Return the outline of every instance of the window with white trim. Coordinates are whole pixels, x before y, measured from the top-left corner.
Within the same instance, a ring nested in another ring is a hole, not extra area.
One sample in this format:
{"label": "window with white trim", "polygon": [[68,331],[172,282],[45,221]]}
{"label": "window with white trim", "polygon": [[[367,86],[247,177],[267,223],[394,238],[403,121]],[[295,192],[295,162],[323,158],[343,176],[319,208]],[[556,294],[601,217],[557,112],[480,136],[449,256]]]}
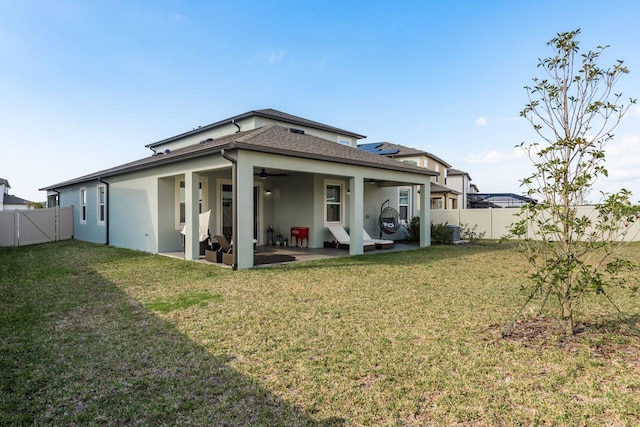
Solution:
{"label": "window with white trim", "polygon": [[86,188],[81,188],[80,191],[80,223],[82,224],[86,224],[87,220],[87,201]]}
{"label": "window with white trim", "polygon": [[399,220],[402,222],[408,222],[410,218],[410,190],[402,187],[399,191],[399,197],[398,202]]}
{"label": "window with white trim", "polygon": [[[186,216],[186,188],[185,179],[182,177],[176,177],[176,213],[175,211],[176,219],[176,229],[182,229],[185,224]],[[199,203],[198,212],[201,213],[207,210],[207,181],[205,178],[201,177],[199,181],[199,193],[198,197]]]}
{"label": "window with white trim", "polygon": [[99,185],[97,188],[97,198],[98,204],[97,202],[98,207],[97,214],[97,223],[104,226],[106,218],[106,185]]}
{"label": "window with white trim", "polygon": [[344,191],[344,183],[333,181],[325,181],[325,224],[344,224],[344,210],[343,197]]}

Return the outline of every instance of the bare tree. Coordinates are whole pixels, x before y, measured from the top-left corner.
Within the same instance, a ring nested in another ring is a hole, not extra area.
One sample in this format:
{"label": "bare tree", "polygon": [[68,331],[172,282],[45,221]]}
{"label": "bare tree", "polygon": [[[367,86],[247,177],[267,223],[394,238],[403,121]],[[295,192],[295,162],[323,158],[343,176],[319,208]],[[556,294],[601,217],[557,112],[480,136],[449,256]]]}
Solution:
{"label": "bare tree", "polygon": [[519,114],[528,120],[541,138],[542,142],[520,144],[534,165],[536,172],[521,181],[527,195],[540,201],[522,207],[518,221],[510,228],[510,237],[518,237],[523,252],[534,270],[532,295],[542,293],[545,305],[549,296],[557,297],[565,335],[574,335],[574,308],[584,294],[590,292],[606,295],[607,285],[624,285],[623,271],[631,265],[615,257],[615,253],[627,242],[630,228],[638,219],[640,212],[638,206],[631,203],[631,193],[624,189],[614,194],[602,194],[602,201],[595,208],[596,215],[579,215],[578,206],[583,203],[598,177],[607,177],[604,148],[614,137],[612,132],[631,105],[637,101],[630,99],[627,105],[620,104],[622,94],[612,92],[621,76],[630,73],[621,60],[609,69],[600,68],[597,63],[602,53],[608,46],[598,46],[595,51],[579,54],[578,30],[558,34],[548,44],[553,50],[553,56],[539,60],[538,67],[544,71],[544,78],[533,78],[533,86],[525,86],[530,101]]}

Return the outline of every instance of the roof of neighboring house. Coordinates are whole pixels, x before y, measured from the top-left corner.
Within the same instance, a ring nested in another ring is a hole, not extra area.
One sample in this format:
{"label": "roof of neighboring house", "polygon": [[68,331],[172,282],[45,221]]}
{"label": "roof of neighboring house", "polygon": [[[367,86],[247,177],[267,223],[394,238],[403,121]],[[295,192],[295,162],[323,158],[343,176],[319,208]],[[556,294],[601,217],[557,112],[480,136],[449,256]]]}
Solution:
{"label": "roof of neighboring house", "polygon": [[10,184],[9,184],[8,180],[1,178],[0,179],[0,185],[4,185],[9,188],[10,188]]}
{"label": "roof of neighboring house", "polygon": [[437,173],[426,168],[404,163],[382,156],[377,155],[311,135],[290,132],[287,128],[274,124],[216,139],[212,139],[196,144],[177,149],[165,154],[157,154],[132,162],[60,183],[42,188],[41,190],[50,190],[74,184],[140,170],[152,168],[160,165],[167,164],[218,153],[223,149],[230,150],[238,149],[263,152],[319,160],[324,160],[336,163],[350,164],[427,175],[437,175]]}
{"label": "roof of neighboring house", "polygon": [[15,205],[20,205],[29,203],[30,202],[26,200],[19,197],[8,194],[4,194],[4,204],[6,205],[10,204]]}
{"label": "roof of neighboring house", "polygon": [[187,132],[146,145],[149,149],[162,144],[176,140],[221,126],[239,120],[251,117],[259,117],[276,120],[298,125],[335,133],[346,136],[353,137],[357,139],[361,139],[366,138],[366,136],[342,129],[327,125],[307,119],[286,113],[273,109],[262,109],[258,110],[254,110],[238,115],[204,126],[202,126]]}
{"label": "roof of neighboring house", "polygon": [[470,175],[466,172],[457,169],[451,168],[450,167],[447,171],[447,175],[450,176],[455,176],[466,175],[471,181],[471,179]]}
{"label": "roof of neighboring house", "polygon": [[430,187],[431,191],[431,193],[446,193],[461,194],[461,193],[457,191],[441,185],[435,183],[431,183]]}
{"label": "roof of neighboring house", "polygon": [[358,148],[365,151],[394,158],[395,157],[428,156],[443,164],[447,168],[451,166],[447,162],[431,153],[413,148],[387,142],[379,142],[375,143],[358,144]]}

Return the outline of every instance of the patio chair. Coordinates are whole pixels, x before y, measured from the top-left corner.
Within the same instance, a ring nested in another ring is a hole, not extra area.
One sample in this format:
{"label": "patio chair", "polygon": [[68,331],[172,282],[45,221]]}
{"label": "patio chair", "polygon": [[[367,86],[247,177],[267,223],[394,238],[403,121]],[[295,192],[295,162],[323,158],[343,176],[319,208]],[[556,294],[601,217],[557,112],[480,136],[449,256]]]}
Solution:
{"label": "patio chair", "polygon": [[363,231],[363,241],[370,241],[374,243],[376,247],[376,249],[390,249],[394,247],[394,241],[392,240],[378,239],[374,239],[370,237],[370,236],[364,228]]}
{"label": "patio chair", "polygon": [[[205,255],[205,250],[209,245],[210,235],[209,224],[210,220],[211,210],[199,214],[199,233],[198,237],[200,244],[200,255]],[[185,224],[181,232],[182,243],[184,250],[185,245],[185,241],[186,231],[187,225]]]}
{"label": "patio chair", "polygon": [[232,265],[234,260],[233,257],[233,249],[231,245],[228,241],[225,236],[221,235],[215,235],[214,238],[220,246],[219,251],[223,253],[220,259],[224,264],[228,265]]}
{"label": "patio chair", "polygon": [[[296,257],[286,254],[254,253],[254,265],[280,263],[294,261]],[[233,262],[233,247],[223,235],[215,235],[214,237],[221,247],[222,255],[221,259],[224,264],[231,265]]]}
{"label": "patio chair", "polygon": [[[350,236],[342,226],[335,225],[333,226],[328,226],[329,231],[333,236],[336,243],[336,247],[343,249],[349,249],[350,243]],[[364,251],[374,250],[376,246],[374,242],[370,240],[363,240]]]}

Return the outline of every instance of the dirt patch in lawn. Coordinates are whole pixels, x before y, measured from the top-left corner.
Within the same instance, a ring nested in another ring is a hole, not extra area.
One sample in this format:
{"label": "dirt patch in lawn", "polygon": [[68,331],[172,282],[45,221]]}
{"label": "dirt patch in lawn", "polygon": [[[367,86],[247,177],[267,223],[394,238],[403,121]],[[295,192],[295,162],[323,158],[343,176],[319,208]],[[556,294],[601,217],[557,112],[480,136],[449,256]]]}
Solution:
{"label": "dirt patch in lawn", "polygon": [[621,330],[612,332],[609,324],[582,323],[575,326],[575,335],[571,337],[564,337],[561,325],[556,319],[539,316],[519,320],[515,323],[510,331],[501,338],[528,347],[543,349],[552,347],[559,348],[563,351],[574,354],[588,352],[595,358],[601,358],[605,360],[622,358],[628,365],[640,370],[640,337],[632,330],[627,331]]}

